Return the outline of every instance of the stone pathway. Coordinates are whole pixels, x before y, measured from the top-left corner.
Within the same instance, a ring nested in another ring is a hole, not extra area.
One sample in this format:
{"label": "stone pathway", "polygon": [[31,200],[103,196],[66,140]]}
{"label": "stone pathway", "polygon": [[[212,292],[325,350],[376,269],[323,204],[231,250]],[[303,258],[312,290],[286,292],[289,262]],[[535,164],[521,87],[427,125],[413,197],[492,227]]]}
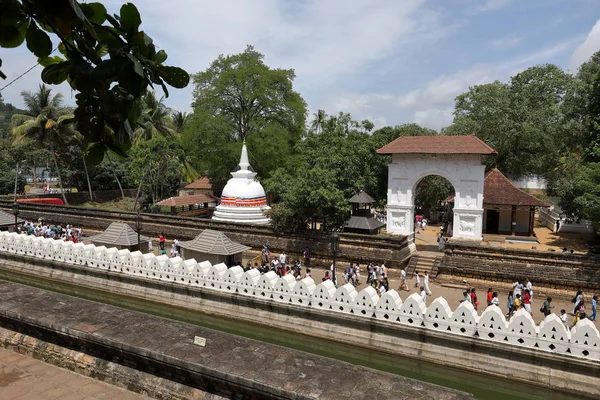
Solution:
{"label": "stone pathway", "polygon": [[109,399],[121,400],[150,399],[148,397],[135,393],[126,390],[43,362],[33,358],[5,349],[0,349],[0,400],[49,400],[53,399],[68,400],[86,400]]}

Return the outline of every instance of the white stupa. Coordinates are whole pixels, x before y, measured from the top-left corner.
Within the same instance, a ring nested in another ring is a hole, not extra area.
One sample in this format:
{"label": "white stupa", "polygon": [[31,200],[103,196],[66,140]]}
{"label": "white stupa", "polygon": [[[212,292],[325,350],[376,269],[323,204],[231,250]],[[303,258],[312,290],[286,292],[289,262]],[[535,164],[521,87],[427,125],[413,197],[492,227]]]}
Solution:
{"label": "white stupa", "polygon": [[231,173],[232,177],[227,183],[223,190],[220,203],[214,211],[213,220],[244,224],[265,225],[270,223],[269,211],[272,209],[267,205],[265,192],[261,184],[253,178],[257,175],[252,169],[249,163],[245,140],[242,149],[241,156],[238,168]]}

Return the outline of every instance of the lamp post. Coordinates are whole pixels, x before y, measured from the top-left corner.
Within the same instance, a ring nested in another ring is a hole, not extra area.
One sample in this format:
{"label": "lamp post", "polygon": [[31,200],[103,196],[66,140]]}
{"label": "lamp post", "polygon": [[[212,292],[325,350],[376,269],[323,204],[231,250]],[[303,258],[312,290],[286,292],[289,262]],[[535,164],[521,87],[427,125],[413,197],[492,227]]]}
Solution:
{"label": "lamp post", "polygon": [[332,270],[333,275],[332,279],[333,283],[337,286],[336,270],[336,257],[339,250],[339,244],[340,238],[338,233],[336,232],[332,232],[330,239],[331,250],[333,258],[333,272]]}
{"label": "lamp post", "polygon": [[16,165],[15,176],[14,196],[14,200],[16,203],[17,195],[17,186],[18,182],[19,164],[22,163],[23,163],[27,160],[20,160],[22,161],[18,161]]}
{"label": "lamp post", "polygon": [[13,213],[15,217],[14,231],[17,232],[18,219],[19,209],[19,204],[15,201],[12,206]]}
{"label": "lamp post", "polygon": [[141,251],[140,244],[140,236],[142,225],[142,216],[140,212],[138,211],[135,218],[136,228],[138,239],[138,250]]}

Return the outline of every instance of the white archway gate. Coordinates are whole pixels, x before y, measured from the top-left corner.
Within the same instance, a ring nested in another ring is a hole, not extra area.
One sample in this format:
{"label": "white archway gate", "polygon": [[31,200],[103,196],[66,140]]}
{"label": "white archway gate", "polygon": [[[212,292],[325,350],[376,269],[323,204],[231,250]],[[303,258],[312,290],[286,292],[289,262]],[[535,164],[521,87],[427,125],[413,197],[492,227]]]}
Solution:
{"label": "white archway gate", "polygon": [[482,155],[496,154],[494,150],[474,136],[419,136],[417,137],[401,137],[378,150],[377,154],[392,154],[392,161],[388,166],[389,170],[387,200],[387,233],[413,236],[414,230],[414,200],[417,184],[424,177],[430,175],[438,175],[447,179],[455,188],[455,206],[453,210],[452,237],[477,240],[482,240],[483,194],[485,167],[481,159]]}

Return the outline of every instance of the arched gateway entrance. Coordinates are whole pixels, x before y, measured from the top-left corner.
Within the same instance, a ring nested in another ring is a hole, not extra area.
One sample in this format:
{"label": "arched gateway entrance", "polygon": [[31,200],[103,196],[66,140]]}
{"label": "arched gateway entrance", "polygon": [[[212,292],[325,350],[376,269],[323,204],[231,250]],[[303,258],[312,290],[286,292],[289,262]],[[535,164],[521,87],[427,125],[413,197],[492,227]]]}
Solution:
{"label": "arched gateway entrance", "polygon": [[393,156],[389,166],[387,205],[387,233],[413,236],[414,230],[414,197],[416,186],[421,179],[429,175],[438,175],[447,179],[455,189],[455,206],[453,210],[452,237],[477,240],[482,240],[483,194],[485,167],[481,159],[483,155],[492,155],[497,154],[492,148],[474,136],[422,136],[400,137],[377,150],[378,154]]}

